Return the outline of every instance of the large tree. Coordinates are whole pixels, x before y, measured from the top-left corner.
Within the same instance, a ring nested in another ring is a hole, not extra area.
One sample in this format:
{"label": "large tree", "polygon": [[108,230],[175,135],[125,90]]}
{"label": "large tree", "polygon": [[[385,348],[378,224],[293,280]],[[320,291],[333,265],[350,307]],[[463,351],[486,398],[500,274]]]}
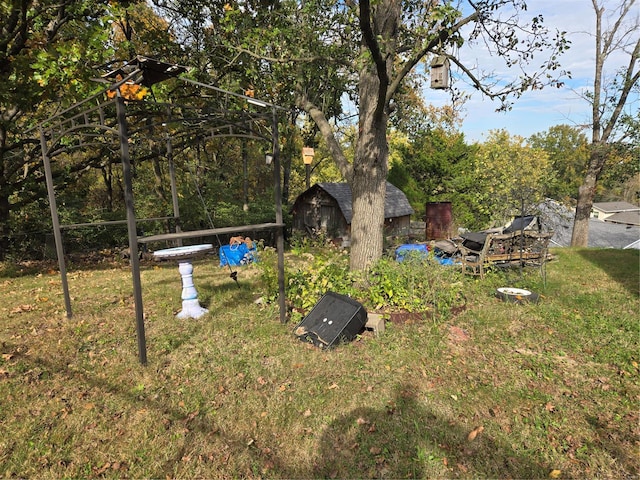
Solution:
{"label": "large tree", "polygon": [[[622,143],[629,134],[629,129],[624,128],[625,109],[630,95],[640,84],[640,19],[633,9],[636,0],[622,0],[613,5],[611,1],[592,0],[596,25],[595,36],[595,67],[593,89],[584,96],[592,106],[591,131],[591,146],[586,173],[578,192],[578,197],[571,245],[584,247],[588,246],[589,221],[597,184],[611,151],[611,143],[613,138]],[[628,64],[616,72],[613,78],[608,79],[605,74],[607,62],[615,55],[624,55],[628,57]]]}
{"label": "large tree", "polygon": [[534,17],[531,23],[521,22],[517,15],[519,8],[526,8],[523,2],[498,1],[472,2],[465,6],[451,2],[405,2],[390,0],[375,2],[361,0],[357,6],[347,2],[353,21],[347,25],[356,35],[359,48],[350,62],[354,67],[350,72],[356,94],[359,134],[353,161],[349,163],[333,140],[334,131],[319,105],[301,88],[296,102],[316,121],[328,144],[334,146],[333,155],[352,191],[353,203],[351,269],[365,269],[381,255],[383,244],[384,201],[388,162],[387,126],[393,110],[393,100],[407,76],[423,61],[433,55],[446,55],[474,86],[489,97],[500,100],[503,108],[508,108],[509,100],[529,88],[540,88],[548,79],[541,73],[558,68],[554,56],[537,72],[523,75],[513,82],[501,82],[499,87],[482,74],[476,74],[466,60],[450,53],[468,40],[499,55],[511,66],[526,63],[540,48],[550,48],[557,54],[567,46],[559,36],[550,45],[541,26],[542,17]]}
{"label": "large tree", "polygon": [[[229,70],[243,68],[246,80],[253,79],[256,97],[269,97],[281,104],[293,103],[314,121],[342,175],[351,186],[353,201],[353,215],[351,227],[351,269],[364,270],[382,255],[383,245],[384,203],[389,153],[387,130],[395,107],[394,100],[402,90],[405,80],[416,71],[424,70],[435,54],[446,57],[458,73],[487,97],[498,101],[498,108],[508,108],[511,101],[527,90],[555,83],[560,75],[558,57],[568,46],[561,34],[552,35],[543,27],[541,15],[533,15],[526,20],[520,17],[527,11],[523,0],[489,0],[480,2],[388,0],[370,1],[317,0],[272,2],[234,0],[221,2],[201,0],[175,2],[157,0],[160,5],[197,13],[209,35],[207,42],[211,57],[226,55],[229,59]],[[474,65],[476,57],[464,59],[458,53],[465,42],[503,59],[508,67],[518,70],[512,79],[497,78]],[[352,107],[357,120],[357,133],[352,158],[346,155],[340,137],[340,124],[345,117],[336,108],[341,106]],[[526,65],[542,51],[545,56],[532,72],[527,71]]]}
{"label": "large tree", "polygon": [[90,75],[86,66],[102,62],[108,30],[100,19],[107,2],[99,0],[67,1],[14,1],[0,2],[0,260],[6,255],[11,234],[11,214],[45,196],[42,179],[32,173],[41,167],[39,143],[37,133],[23,134],[39,120],[61,106],[62,96],[69,103],[86,92],[86,81]]}

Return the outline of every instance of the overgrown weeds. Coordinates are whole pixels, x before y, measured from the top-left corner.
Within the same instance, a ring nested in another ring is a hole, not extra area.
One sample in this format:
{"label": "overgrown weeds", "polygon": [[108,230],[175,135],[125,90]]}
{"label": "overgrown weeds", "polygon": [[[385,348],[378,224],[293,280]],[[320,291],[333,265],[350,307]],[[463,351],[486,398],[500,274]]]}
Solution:
{"label": "overgrown weeds", "polygon": [[[96,270],[75,266],[69,276],[74,316],[65,317],[59,277],[51,271],[0,278],[0,355],[0,476],[11,477],[155,478],[162,477],[251,478],[549,478],[630,478],[638,476],[639,333],[638,252],[625,251],[594,261],[590,251],[557,250],[558,259],[549,265],[545,283],[537,270],[522,277],[497,270],[484,279],[455,277],[455,268],[442,273],[444,281],[461,281],[466,308],[449,310],[448,315],[402,323],[388,322],[385,333],[378,337],[369,332],[332,350],[319,350],[294,338],[294,322],[280,324],[275,306],[253,301],[269,290],[257,265],[241,268],[238,289],[214,258],[195,263],[195,284],[210,313],[198,320],[177,320],[174,315],[180,307],[180,279],[175,264],[144,265],[142,278],[149,363],[145,368],[137,363],[133,302],[129,269],[125,266]],[[503,302],[495,297],[495,288],[515,283],[541,294],[540,303],[520,305]],[[312,258],[287,255],[287,265],[302,266]],[[433,304],[431,291],[423,292],[428,304]]]}
{"label": "overgrown weeds", "polygon": [[[287,289],[287,298],[294,312],[294,316],[299,317],[308,312],[325,292],[332,291],[355,298],[369,310],[385,313],[398,312],[420,313],[427,317],[447,318],[452,310],[464,304],[463,284],[460,271],[454,268],[442,268],[433,255],[421,255],[416,252],[409,252],[401,263],[390,257],[381,258],[366,274],[350,272],[348,252],[325,242],[318,245],[305,241],[293,247],[292,258],[285,270]],[[277,289],[274,254],[271,250],[259,265],[267,292],[267,298],[275,298]]]}

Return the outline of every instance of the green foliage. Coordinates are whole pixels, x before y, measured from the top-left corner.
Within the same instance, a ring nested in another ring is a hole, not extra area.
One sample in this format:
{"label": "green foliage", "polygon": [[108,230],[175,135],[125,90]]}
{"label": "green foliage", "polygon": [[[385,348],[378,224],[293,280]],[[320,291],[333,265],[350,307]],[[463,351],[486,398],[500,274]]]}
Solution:
{"label": "green foliage", "polygon": [[386,310],[401,310],[411,312],[428,312],[432,315],[446,318],[450,313],[452,307],[459,306],[463,299],[462,286],[457,270],[440,265],[431,254],[426,257],[415,252],[409,252],[401,263],[394,259],[383,258],[374,265],[368,277],[367,298],[375,308]]}
{"label": "green foliage", "polygon": [[473,175],[476,146],[467,145],[462,134],[451,128],[429,128],[405,137],[395,134],[391,136],[390,147],[391,166],[388,177],[390,182],[402,190],[406,195],[419,218],[424,215],[426,202],[451,201],[456,222],[469,228],[482,228],[488,222],[488,215],[479,208],[479,185]]}
{"label": "green foliage", "polygon": [[548,154],[550,163],[555,175],[548,187],[547,194],[550,198],[560,201],[565,201],[569,199],[577,199],[578,188],[583,180],[589,156],[588,138],[576,128],[565,125],[556,125],[544,132],[536,134],[529,138],[528,142],[531,147],[544,150]]}
{"label": "green foliage", "polygon": [[[381,311],[387,313],[400,311],[427,314],[433,317],[447,318],[451,314],[451,309],[464,303],[463,286],[458,269],[440,265],[432,255],[426,256],[410,251],[401,263],[391,258],[383,258],[376,262],[366,275],[349,271],[348,266],[349,259],[346,251],[323,246],[321,238],[317,244],[307,241],[295,241],[285,270],[287,298],[296,315],[300,315],[310,310],[328,290],[353,297],[364,304],[367,309]],[[277,292],[277,278],[274,265],[275,256],[266,254],[258,265],[262,273],[262,279],[268,293],[266,297],[270,300],[275,300]]]}
{"label": "green foliage", "polygon": [[640,144],[631,142],[617,142],[612,145],[607,163],[604,168],[595,200],[612,201],[626,201],[633,204],[640,204]]}
{"label": "green foliage", "polygon": [[487,141],[480,146],[472,174],[479,187],[478,196],[478,208],[496,224],[502,225],[524,209],[525,213],[532,213],[547,193],[547,186],[553,183],[554,175],[546,152],[526,146],[523,138],[516,136],[510,136],[506,130],[491,131]]}

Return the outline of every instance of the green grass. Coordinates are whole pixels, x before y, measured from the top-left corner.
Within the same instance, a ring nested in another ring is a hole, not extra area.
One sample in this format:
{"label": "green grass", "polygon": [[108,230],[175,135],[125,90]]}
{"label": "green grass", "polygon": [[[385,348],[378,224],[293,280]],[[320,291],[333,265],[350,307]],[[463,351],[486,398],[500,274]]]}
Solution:
{"label": "green grass", "polygon": [[[213,260],[195,264],[195,284],[210,313],[198,320],[177,320],[174,315],[180,307],[179,277],[175,265],[144,265],[142,275],[149,365],[138,365],[130,274],[126,265],[86,269],[76,265],[69,275],[74,316],[66,319],[59,275],[49,269],[25,270],[7,265],[0,275],[0,476],[51,478],[71,477],[138,478],[182,477],[221,478],[548,478],[553,470],[564,478],[629,478],[639,476],[639,260],[637,251],[562,249],[547,269],[546,281],[534,270],[520,278],[517,272],[492,272],[484,279],[464,277],[466,308],[452,315],[399,324],[389,322],[382,337],[366,332],[355,341],[324,352],[301,342],[292,335],[293,323],[281,325],[276,306],[253,303],[264,291],[255,265],[239,270],[240,289]],[[499,285],[529,288],[543,295],[538,304],[517,305],[499,301],[493,294]]]}

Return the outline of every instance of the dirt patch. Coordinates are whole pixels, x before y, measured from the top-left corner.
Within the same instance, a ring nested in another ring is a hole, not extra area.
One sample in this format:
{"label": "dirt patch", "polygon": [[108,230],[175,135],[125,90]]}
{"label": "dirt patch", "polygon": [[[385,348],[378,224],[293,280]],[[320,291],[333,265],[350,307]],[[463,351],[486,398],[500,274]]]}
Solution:
{"label": "dirt patch", "polygon": [[448,336],[451,343],[458,344],[463,343],[469,340],[470,336],[468,332],[459,327],[453,325],[448,327]]}
{"label": "dirt patch", "polygon": [[432,314],[429,312],[395,312],[387,314],[391,323],[398,325],[409,325],[419,323],[431,317]]}

